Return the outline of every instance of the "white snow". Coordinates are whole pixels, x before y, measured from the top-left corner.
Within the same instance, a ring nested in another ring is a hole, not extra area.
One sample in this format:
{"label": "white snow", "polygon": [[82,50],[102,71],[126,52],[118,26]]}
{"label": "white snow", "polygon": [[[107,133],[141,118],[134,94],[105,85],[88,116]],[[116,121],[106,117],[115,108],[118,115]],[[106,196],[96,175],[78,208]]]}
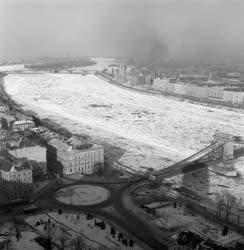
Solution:
{"label": "white snow", "polygon": [[182,231],[187,229],[196,233],[202,236],[206,236],[216,241],[223,242],[223,240],[226,244],[234,239],[237,240],[241,239],[243,237],[235,231],[230,231],[227,236],[222,236],[223,226],[213,222],[207,220],[200,216],[196,215],[192,215],[183,207],[178,207],[174,209],[172,205],[165,207],[159,208],[155,210],[158,218],[154,220],[154,223],[161,227],[176,228],[178,227],[182,229]]}
{"label": "white snow", "polygon": [[20,230],[21,232],[21,237],[18,242],[17,239],[15,235],[15,227],[13,223],[11,222],[7,223],[5,223],[1,225],[0,226],[0,232],[3,233],[9,233],[9,236],[2,236],[0,237],[0,241],[8,240],[8,238],[11,242],[10,249],[23,250],[32,250],[34,249],[39,250],[43,250],[43,247],[42,247],[37,243],[33,240],[38,236],[36,233],[26,229]]}
{"label": "white snow", "polygon": [[24,157],[28,158],[28,160],[34,160],[40,162],[46,162],[46,149],[47,148],[36,145],[34,146],[28,147],[18,148],[15,150],[9,150],[9,153],[14,156],[17,155],[17,157],[21,158]]}
{"label": "white snow", "polygon": [[[116,237],[114,238],[112,237],[110,232],[111,226],[105,221],[106,225],[106,229],[102,230],[94,225],[95,223],[95,219],[89,220],[86,219],[86,215],[82,213],[79,213],[79,218],[77,218],[78,214],[76,213],[65,213],[59,214],[55,212],[51,212],[47,214],[42,214],[30,216],[25,220],[29,225],[34,226],[42,233],[45,234],[43,225],[35,226],[37,221],[40,221],[42,219],[43,222],[47,222],[49,217],[52,222],[56,224],[56,228],[53,232],[54,239],[56,239],[58,235],[59,230],[57,229],[63,228],[67,233],[68,231],[69,236],[74,237],[79,234],[82,233],[88,246],[97,249],[104,246],[109,249],[123,249],[125,248],[123,244],[117,240],[118,234],[118,228],[115,227],[116,231]],[[136,250],[143,249],[139,245],[135,243],[133,247],[128,247],[126,248]],[[101,222],[101,219],[96,218],[97,222]],[[127,239],[129,237],[125,236]]]}
{"label": "white snow", "polygon": [[0,72],[3,71],[13,71],[20,70],[24,70],[24,64],[16,64],[14,65],[10,65],[0,66]]}
{"label": "white snow", "polygon": [[44,248],[42,247],[37,243],[33,239],[37,237],[37,234],[33,232],[29,231],[22,231],[21,233],[22,239],[21,237],[20,241],[17,241],[16,237],[12,237],[12,245],[13,249],[20,250],[34,250],[32,249],[39,250],[43,250]]}
{"label": "white snow", "polygon": [[23,104],[25,108],[38,112],[42,118],[53,118],[72,131],[90,135],[94,138],[106,141],[126,151],[119,162],[133,168],[143,168],[148,167],[159,168],[170,164],[186,157],[209,145],[216,130],[232,133],[236,135],[244,135],[244,111],[227,108],[216,108],[183,102],[164,97],[149,96],[116,87],[93,75],[86,76],[63,74],[30,74],[26,75],[8,75],[5,79],[6,90],[16,102]]}
{"label": "white snow", "polygon": [[[166,179],[168,181],[173,183],[177,186],[183,186],[196,192],[200,194],[204,197],[208,197],[213,200],[224,191],[227,191],[234,195],[237,199],[244,198],[244,157],[241,157],[235,161],[234,166],[239,175],[236,177],[229,177],[222,175],[220,175],[206,168],[201,170],[190,173],[180,175]],[[214,166],[212,168],[214,171]]]}
{"label": "white snow", "polygon": [[74,185],[76,186],[71,186],[64,188],[60,190],[56,193],[56,199],[63,203],[77,205],[91,205],[100,203],[108,199],[110,192],[106,189],[102,187],[98,186],[88,185]]}

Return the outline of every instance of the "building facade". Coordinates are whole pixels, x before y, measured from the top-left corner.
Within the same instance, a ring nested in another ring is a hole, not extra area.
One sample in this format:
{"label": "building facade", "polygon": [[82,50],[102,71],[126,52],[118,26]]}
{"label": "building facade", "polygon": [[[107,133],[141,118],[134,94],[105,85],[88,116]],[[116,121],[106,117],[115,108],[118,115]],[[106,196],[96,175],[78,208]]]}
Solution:
{"label": "building facade", "polygon": [[47,162],[48,170],[54,171],[64,175],[77,174],[75,173],[84,174],[93,174],[97,169],[99,165],[103,167],[104,159],[104,149],[102,145],[88,144],[75,144],[71,142],[73,141],[68,140],[64,141],[56,139],[52,139],[48,144],[47,149]]}
{"label": "building facade", "polygon": [[9,111],[9,106],[7,105],[2,104],[1,106],[0,104],[0,112],[3,112],[4,113]]}
{"label": "building facade", "polygon": [[35,125],[33,121],[29,120],[22,120],[20,121],[15,121],[12,126],[13,131],[14,130],[18,130],[22,131],[28,128],[32,128],[36,126]]}
{"label": "building facade", "polygon": [[188,84],[179,83],[181,82],[172,83],[166,78],[162,79],[158,78],[155,78],[153,82],[153,88],[169,94],[174,94],[184,96],[199,98],[207,100],[214,100],[220,102],[226,103],[230,103],[236,105],[243,106],[244,104],[244,92],[240,91],[235,91],[231,89],[225,89],[218,87],[201,86],[187,83]]}
{"label": "building facade", "polygon": [[9,199],[10,200],[22,199],[27,200],[31,197],[33,190],[32,168],[31,167],[28,161],[23,159],[12,162],[8,160],[1,157],[0,158],[0,170],[1,176],[0,181],[2,188],[5,192]]}
{"label": "building facade", "polygon": [[0,115],[1,122],[1,126],[2,128],[7,130],[11,130],[12,126],[15,121],[15,118],[9,115],[2,113]]}

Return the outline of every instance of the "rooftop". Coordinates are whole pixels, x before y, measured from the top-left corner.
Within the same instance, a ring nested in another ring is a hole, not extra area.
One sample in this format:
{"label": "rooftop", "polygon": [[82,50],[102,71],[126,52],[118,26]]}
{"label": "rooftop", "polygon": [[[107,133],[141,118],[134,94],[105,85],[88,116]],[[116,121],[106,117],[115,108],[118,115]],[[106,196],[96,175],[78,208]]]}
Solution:
{"label": "rooftop", "polygon": [[15,121],[15,118],[11,116],[4,113],[0,113],[0,118],[4,118],[6,120],[11,121],[9,122],[14,121]]}
{"label": "rooftop", "polygon": [[31,169],[31,167],[29,163],[26,159],[22,158],[23,159],[18,159],[14,162],[11,162],[10,160],[3,158],[5,157],[0,156],[0,169],[6,172],[12,171],[10,172],[16,172],[28,169]]}
{"label": "rooftop", "polygon": [[51,139],[48,144],[58,149],[66,152],[74,150],[86,150],[93,147],[94,145],[95,144],[88,143],[84,140],[82,140],[73,136],[72,137],[68,139],[63,141],[64,140],[55,139],[57,138]]}

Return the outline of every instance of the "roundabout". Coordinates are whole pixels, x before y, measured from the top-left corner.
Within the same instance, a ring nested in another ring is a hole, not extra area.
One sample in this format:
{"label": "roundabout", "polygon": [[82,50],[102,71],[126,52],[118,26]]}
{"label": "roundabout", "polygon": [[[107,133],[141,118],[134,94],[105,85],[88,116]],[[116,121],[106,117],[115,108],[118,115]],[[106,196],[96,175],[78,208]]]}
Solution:
{"label": "roundabout", "polygon": [[81,185],[74,185],[63,188],[59,190],[55,193],[55,199],[62,203],[71,205],[82,206],[88,206],[98,204],[103,202],[107,200],[110,196],[110,191],[107,189],[103,187],[95,185],[91,185],[83,184]]}

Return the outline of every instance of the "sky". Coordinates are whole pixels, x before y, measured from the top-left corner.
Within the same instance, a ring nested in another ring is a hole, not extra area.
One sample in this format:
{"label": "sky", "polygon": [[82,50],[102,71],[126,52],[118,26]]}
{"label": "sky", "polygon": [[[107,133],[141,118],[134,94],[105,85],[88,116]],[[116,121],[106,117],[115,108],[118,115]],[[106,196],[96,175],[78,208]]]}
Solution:
{"label": "sky", "polygon": [[239,0],[0,0],[0,56],[83,56],[132,57],[141,60],[150,60],[171,58],[176,59],[189,59],[236,58],[244,58],[244,0]]}

